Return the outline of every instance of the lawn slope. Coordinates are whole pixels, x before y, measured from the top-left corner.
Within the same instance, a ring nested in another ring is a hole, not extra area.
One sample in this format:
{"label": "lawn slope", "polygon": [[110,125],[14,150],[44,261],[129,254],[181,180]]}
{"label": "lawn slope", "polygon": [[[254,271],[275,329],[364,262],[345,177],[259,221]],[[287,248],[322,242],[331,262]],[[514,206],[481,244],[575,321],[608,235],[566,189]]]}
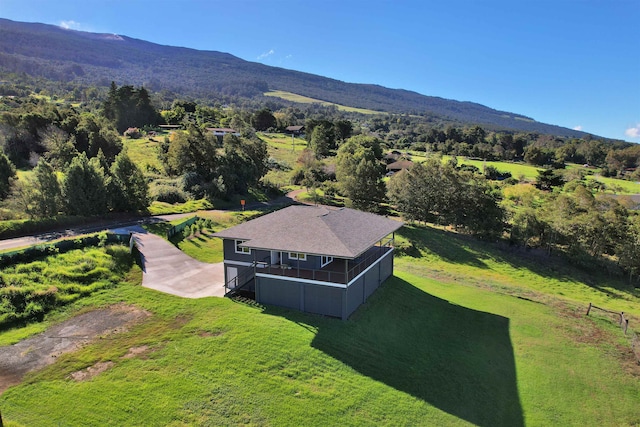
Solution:
{"label": "lawn slope", "polygon": [[[140,273],[136,266],[122,285],[86,297],[82,309],[124,302],[145,309],[153,315],[124,334],[113,335],[59,358],[55,364],[29,376],[25,383],[8,389],[0,398],[3,419],[25,425],[239,425],[392,425],[582,425],[605,426],[633,425],[640,422],[637,405],[640,398],[639,369],[618,326],[600,317],[584,317],[583,302],[607,293],[606,306],[639,314],[637,293],[615,281],[604,282],[597,275],[587,282],[589,275],[551,258],[543,268],[535,256],[523,257],[495,246],[430,228],[406,227],[401,233],[395,274],[347,322],[248,302],[216,298],[187,300],[139,287]],[[112,367],[88,380],[77,382],[70,377],[71,373],[108,361]],[[129,357],[131,350],[143,348],[137,356]]]}

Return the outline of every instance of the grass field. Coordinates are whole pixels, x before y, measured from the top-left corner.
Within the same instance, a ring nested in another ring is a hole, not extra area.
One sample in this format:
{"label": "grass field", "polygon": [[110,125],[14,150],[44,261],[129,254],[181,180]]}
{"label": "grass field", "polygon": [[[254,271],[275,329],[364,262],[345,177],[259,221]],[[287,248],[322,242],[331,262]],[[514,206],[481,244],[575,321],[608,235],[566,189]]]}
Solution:
{"label": "grass field", "polygon": [[125,147],[130,158],[142,171],[146,171],[148,166],[162,171],[162,166],[158,158],[157,153],[158,148],[165,135],[163,133],[152,138],[146,137],[137,139],[133,139],[122,137],[123,147]]}
{"label": "grass field", "polygon": [[[535,181],[538,173],[542,168],[523,163],[519,163],[499,161],[492,161],[474,160],[458,157],[458,163],[461,165],[465,164],[474,166],[482,171],[487,166],[494,166],[498,171],[505,172],[510,172],[514,178],[524,177],[527,181]],[[618,188],[617,194],[640,194],[640,182],[636,182],[613,178],[599,176],[589,175],[585,179],[592,180],[597,180],[611,188]],[[426,159],[424,153],[416,152],[411,152],[412,160],[420,162]],[[579,165],[571,164],[567,166],[567,170],[574,169],[582,169],[593,174],[593,170],[587,169]],[[442,156],[445,161],[451,158],[450,156]]]}
{"label": "grass field", "polygon": [[[0,408],[6,425],[241,425],[481,425],[485,426],[562,425],[615,426],[639,424],[640,369],[616,324],[599,317],[585,317],[586,301],[632,314],[632,326],[640,314],[638,291],[601,273],[580,271],[556,259],[521,253],[436,229],[411,226],[400,230],[395,274],[346,322],[273,307],[216,298],[186,300],[140,287],[141,274],[136,265],[115,288],[99,291],[47,317],[43,324],[0,332],[0,343],[7,344],[82,310],[117,303],[130,303],[153,313],[146,321],[121,334],[112,335],[58,358],[55,364],[27,377],[23,384],[10,388],[0,398]],[[114,365],[89,380],[77,382],[69,374],[109,360]],[[222,227],[238,220],[227,213],[213,219]],[[137,357],[124,358],[131,348],[145,348]],[[208,248],[209,256],[220,249]]]}
{"label": "grass field", "polygon": [[341,111],[354,112],[364,114],[384,114],[384,112],[366,109],[350,107],[316,99],[284,91],[270,91],[265,93],[262,95],[280,98],[288,101],[307,104],[314,103],[320,104],[324,106],[335,106]]}

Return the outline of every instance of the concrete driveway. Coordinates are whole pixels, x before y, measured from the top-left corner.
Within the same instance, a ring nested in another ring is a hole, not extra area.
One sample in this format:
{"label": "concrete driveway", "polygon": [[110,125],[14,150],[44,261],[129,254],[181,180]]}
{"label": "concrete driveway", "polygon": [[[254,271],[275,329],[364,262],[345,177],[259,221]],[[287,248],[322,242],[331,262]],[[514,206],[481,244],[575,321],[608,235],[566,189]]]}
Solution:
{"label": "concrete driveway", "polygon": [[114,230],[118,232],[133,232],[136,243],[142,255],[143,279],[142,284],[145,287],[174,295],[189,298],[198,298],[211,296],[218,297],[224,297],[224,263],[209,264],[198,261],[190,257],[163,238],[147,232],[142,228],[137,226]]}

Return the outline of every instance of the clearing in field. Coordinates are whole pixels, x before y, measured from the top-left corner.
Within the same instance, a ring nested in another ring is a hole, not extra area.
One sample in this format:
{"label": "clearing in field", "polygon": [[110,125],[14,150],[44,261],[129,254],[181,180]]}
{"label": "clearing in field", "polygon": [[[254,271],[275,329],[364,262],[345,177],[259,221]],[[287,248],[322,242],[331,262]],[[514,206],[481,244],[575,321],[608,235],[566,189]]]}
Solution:
{"label": "clearing in field", "polygon": [[364,114],[384,114],[383,112],[360,108],[350,107],[326,101],[324,101],[284,91],[270,91],[265,93],[262,95],[280,98],[288,101],[300,103],[316,103],[325,106],[335,106],[341,111],[354,112]]}

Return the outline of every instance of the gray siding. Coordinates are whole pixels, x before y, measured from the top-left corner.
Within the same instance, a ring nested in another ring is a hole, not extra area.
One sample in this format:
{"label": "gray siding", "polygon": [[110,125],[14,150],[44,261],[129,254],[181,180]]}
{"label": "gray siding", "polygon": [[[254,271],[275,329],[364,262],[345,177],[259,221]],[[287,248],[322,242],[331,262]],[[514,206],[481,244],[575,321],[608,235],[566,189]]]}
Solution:
{"label": "gray siding", "polygon": [[307,260],[301,261],[294,259],[289,259],[289,252],[283,252],[283,263],[287,264],[293,268],[298,268],[298,264],[301,269],[320,269],[320,257],[309,255],[307,255]]}
{"label": "gray siding", "polygon": [[295,282],[261,277],[256,278],[256,302],[263,304],[268,304],[300,310],[301,294],[301,287],[299,283]]}
{"label": "gray siding", "polygon": [[335,317],[342,317],[342,301],[344,290],[345,289],[311,284],[304,284],[302,286],[304,290],[304,311],[319,314],[327,315]]}
{"label": "gray siding", "polygon": [[386,257],[381,263],[381,282],[383,282],[389,277],[393,275],[393,268],[394,254],[391,254]]}
{"label": "gray siding", "polygon": [[355,311],[365,300],[363,291],[364,289],[364,282],[363,278],[357,279],[357,281],[347,288],[347,317]]}
{"label": "gray siding", "polygon": [[223,249],[224,259],[227,260],[243,262],[247,262],[249,263],[253,261],[253,250],[251,254],[241,254],[235,252],[235,240],[229,239],[223,239]]}
{"label": "gray siding", "polygon": [[[361,305],[373,294],[383,281],[393,274],[393,254],[391,253],[383,260],[371,266],[369,270],[352,283],[348,288],[340,288],[310,283],[305,283],[282,279],[275,277],[256,277],[256,302],[284,307],[302,311],[347,319]],[[313,257],[318,263],[320,257]],[[307,262],[314,262],[308,258]]]}

